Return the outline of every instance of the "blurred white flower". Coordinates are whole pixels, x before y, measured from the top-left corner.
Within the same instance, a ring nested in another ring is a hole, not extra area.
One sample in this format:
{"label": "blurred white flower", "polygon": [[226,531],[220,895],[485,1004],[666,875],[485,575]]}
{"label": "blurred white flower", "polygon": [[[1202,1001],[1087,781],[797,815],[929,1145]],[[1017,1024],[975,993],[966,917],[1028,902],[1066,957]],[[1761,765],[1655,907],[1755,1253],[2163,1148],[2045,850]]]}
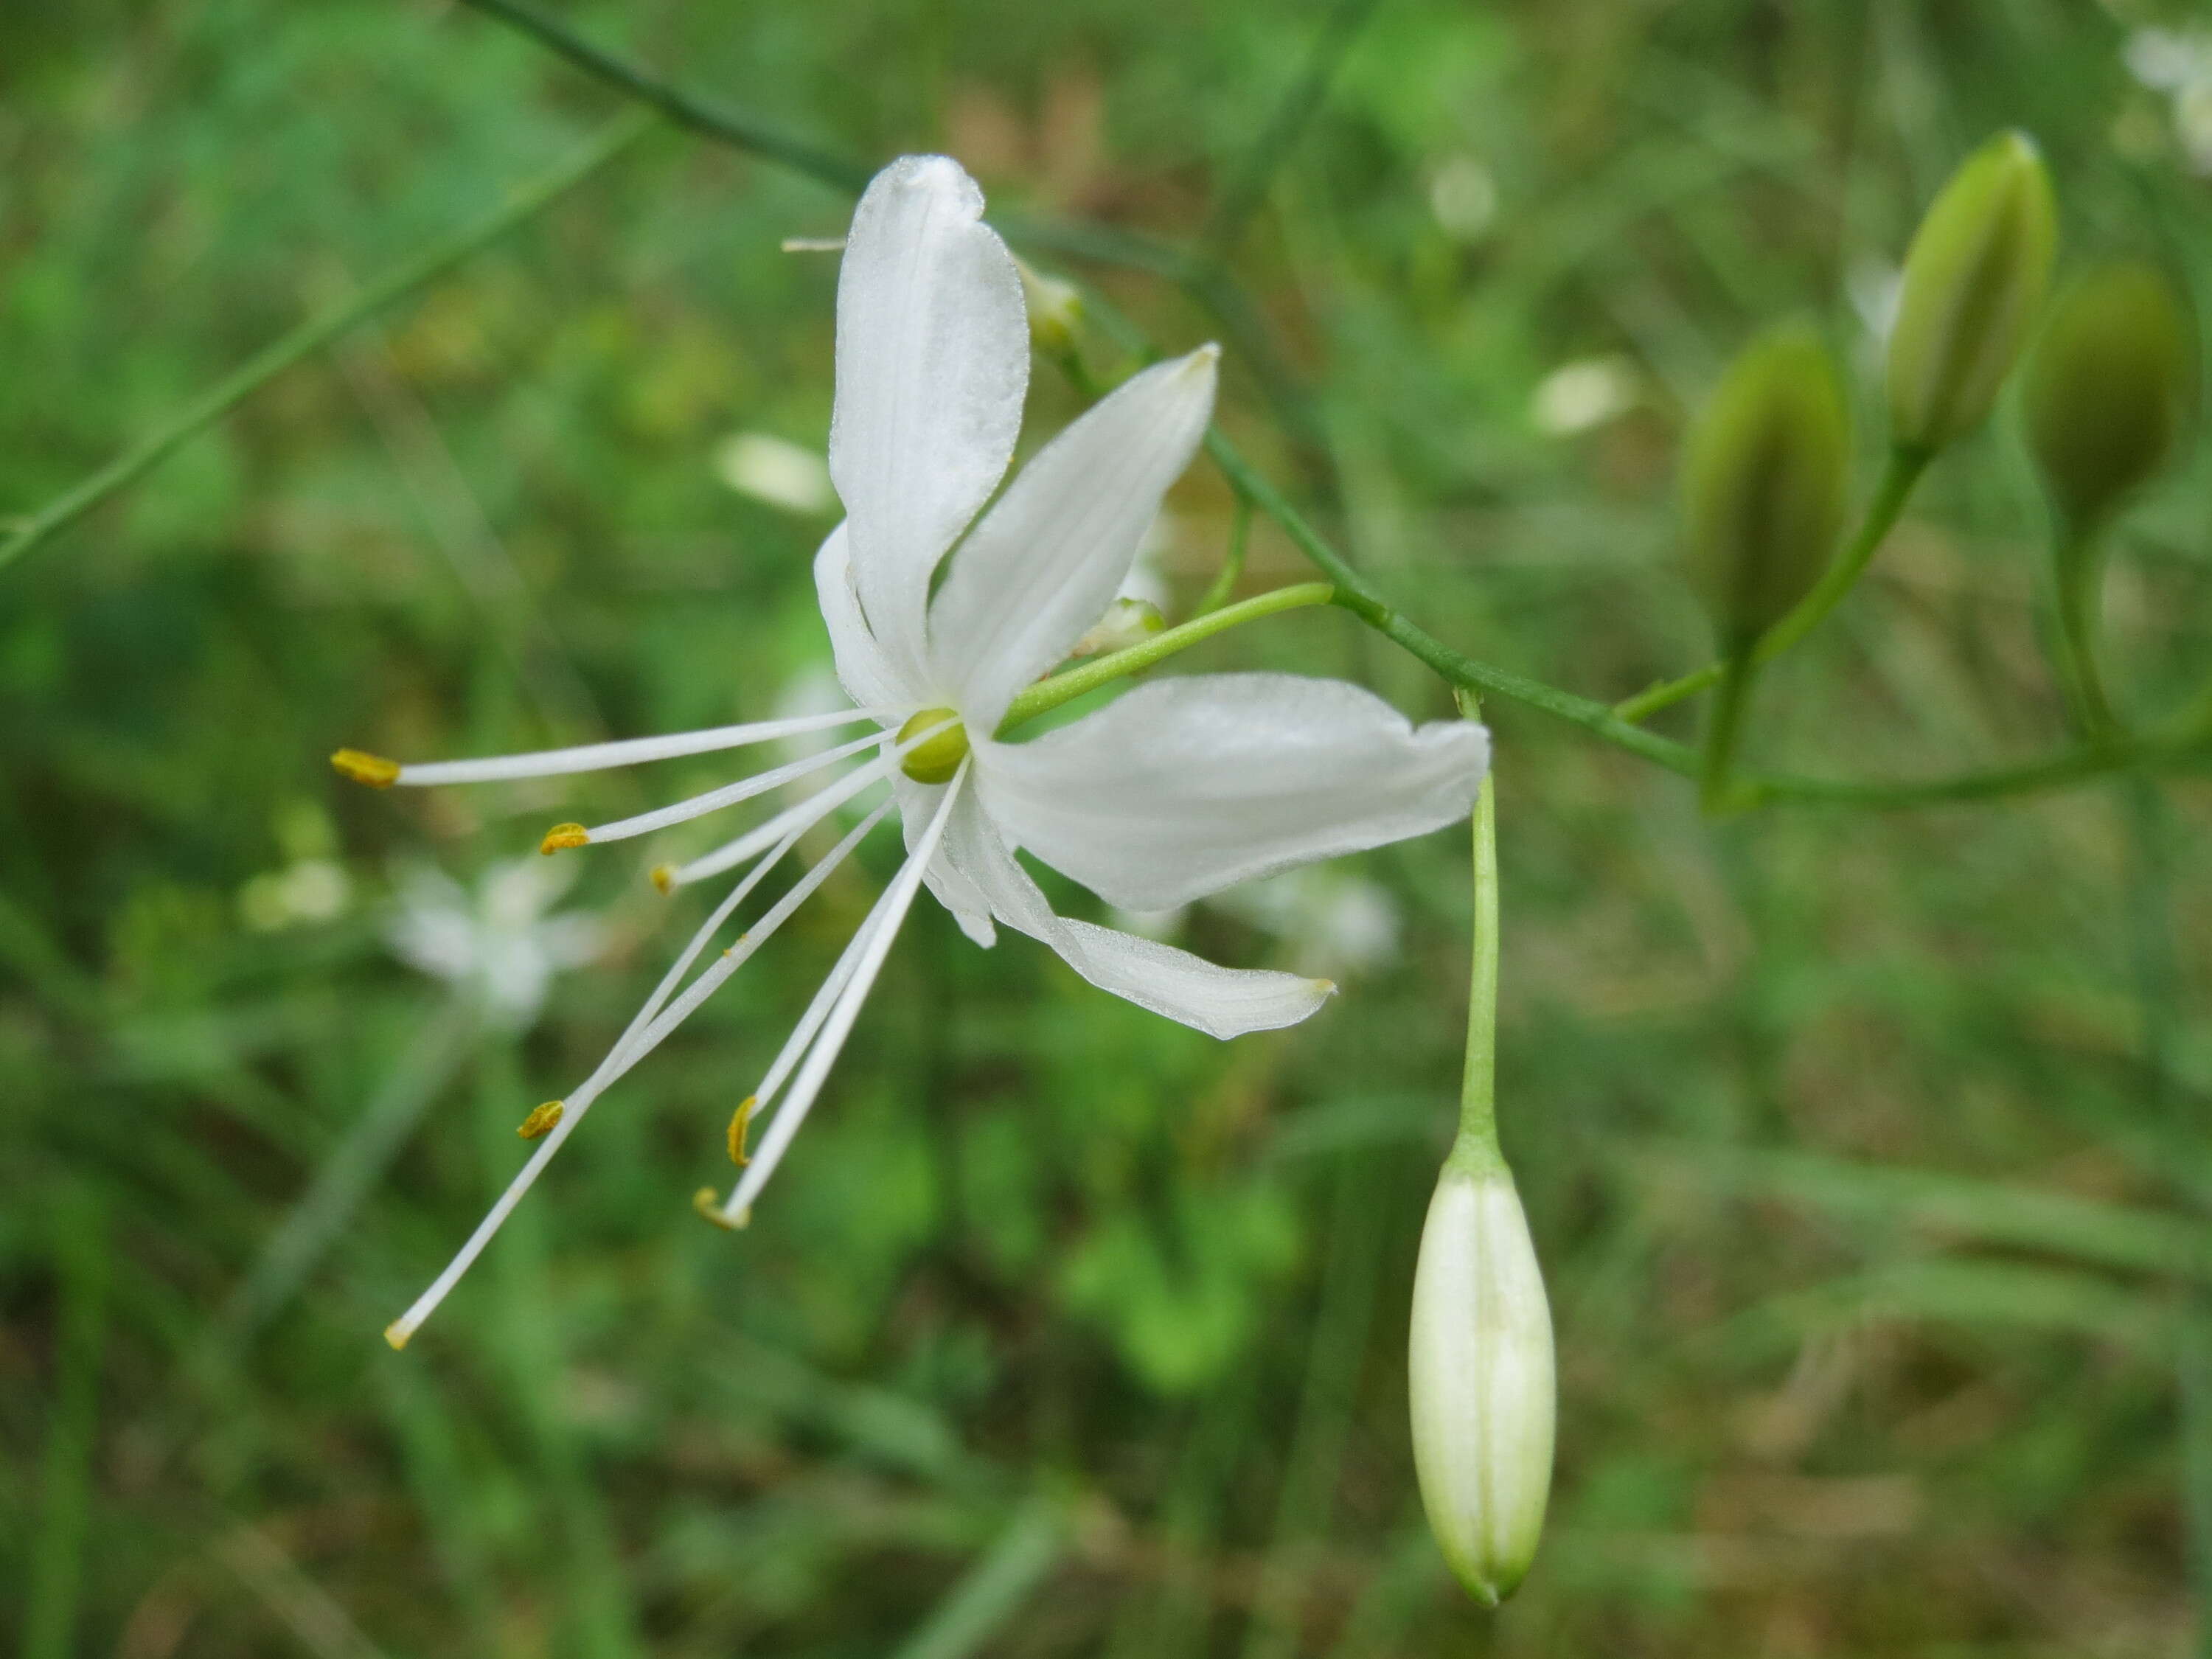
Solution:
{"label": "blurred white flower", "polygon": [[604,951],[608,938],[600,919],[586,913],[546,914],[574,882],[575,866],[526,858],[495,865],[479,879],[472,893],[437,868],[422,864],[405,869],[398,880],[398,908],[386,929],[386,942],[402,962],[477,996],[492,1022],[514,1030],[529,1026],[541,1010],[553,975],[588,963]]}
{"label": "blurred white flower", "polygon": [[2212,175],[2212,29],[2185,31],[2144,27],[2131,33],[2124,48],[2124,58],[2130,73],[2146,88],[2168,94],[2176,137],[2192,171]]}
{"label": "blurred white flower", "polygon": [[827,515],[837,504],[827,460],[822,454],[774,435],[757,432],[740,432],[726,438],[714,451],[714,469],[720,480],[732,490],[801,516]]}
{"label": "blurred white flower", "polygon": [[1398,902],[1385,887],[1364,878],[1323,866],[1308,866],[1224,890],[1206,902],[1281,939],[1289,947],[1294,972],[1317,971],[1311,964],[1327,963],[1338,975],[1355,974],[1384,965],[1395,957],[1400,945],[1402,919]]}
{"label": "blurred white flower", "polygon": [[[1228,888],[1199,901],[1279,939],[1286,947],[1291,969],[1300,974],[1355,975],[1386,965],[1397,956],[1402,932],[1401,908],[1388,889],[1369,879],[1324,866],[1304,866]],[[1110,918],[1114,927],[1164,942],[1173,941],[1184,930],[1189,906],[1162,910],[1113,909]]]}
{"label": "blurred white flower", "polygon": [[1639,399],[1640,382],[1637,366],[1628,358],[1615,355],[1577,360],[1555,369],[1540,383],[1532,398],[1531,418],[1539,429],[1552,436],[1568,436],[1592,429],[1614,419],[1634,407]]}
{"label": "blurred white flower", "polygon": [[276,932],[291,926],[332,921],[343,913],[351,898],[351,880],[342,866],[329,858],[312,857],[297,860],[281,870],[264,872],[250,878],[240,890],[238,902],[241,919],[248,927],[258,932]]}
{"label": "blurred white flower", "polygon": [[1486,165],[1471,154],[1459,154],[1445,159],[1431,173],[1429,186],[1430,209],[1440,228],[1455,240],[1472,245],[1486,234],[1496,218],[1499,198],[1493,174]]}

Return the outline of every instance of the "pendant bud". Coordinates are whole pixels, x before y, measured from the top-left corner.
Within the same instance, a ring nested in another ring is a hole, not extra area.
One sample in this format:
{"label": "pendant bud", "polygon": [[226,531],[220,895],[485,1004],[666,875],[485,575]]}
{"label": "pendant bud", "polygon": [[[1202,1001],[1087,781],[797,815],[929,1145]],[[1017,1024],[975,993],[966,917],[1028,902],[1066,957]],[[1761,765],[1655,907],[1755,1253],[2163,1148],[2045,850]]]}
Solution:
{"label": "pendant bud", "polygon": [[2086,532],[2166,461],[2186,423],[2197,395],[2195,333],[2171,284],[2157,270],[2145,264],[2118,262],[2094,270],[2066,294],[2030,360],[2022,404],[2028,443],[2055,510],[2072,532]]}
{"label": "pendant bud", "polygon": [[1518,1586],[1530,1566],[1540,1536],[1551,1480],[1556,1407],[1553,1333],[1546,1294],[1527,1223],[1510,1174],[1493,1152],[1478,1159],[1448,1161],[1429,1206],[1417,1265],[1411,1315],[1409,1372],[1413,1445],[1419,1487],[1432,1532],[1456,1577],[1485,1606],[1496,1606]]}
{"label": "pendant bud", "polygon": [[1682,489],[1689,576],[1711,614],[1725,646],[1731,648],[1778,622],[1812,590],[1828,562],[1842,524],[1850,452],[1849,416],[1831,356],[1810,330],[1787,326],[1755,341],[1737,359],[1690,433],[1684,461]]}
{"label": "pendant bud", "polygon": [[1930,205],[1908,251],[1888,352],[1887,392],[1894,442],[1933,452],[1969,430],[1987,415],[2018,356],[2045,296],[2057,239],[2057,207],[2050,178],[2034,141],[2021,131],[2007,131],[1989,141],[1965,161]]}

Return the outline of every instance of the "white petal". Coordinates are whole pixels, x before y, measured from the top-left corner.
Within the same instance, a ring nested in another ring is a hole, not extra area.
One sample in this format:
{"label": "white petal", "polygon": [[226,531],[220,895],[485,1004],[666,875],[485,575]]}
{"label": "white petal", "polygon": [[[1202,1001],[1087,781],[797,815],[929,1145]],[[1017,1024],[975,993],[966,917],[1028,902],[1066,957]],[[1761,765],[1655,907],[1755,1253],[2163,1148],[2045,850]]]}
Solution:
{"label": "white petal", "polygon": [[[951,845],[963,822],[978,816],[974,805],[975,790],[968,787],[952,816],[944,845],[932,859],[924,876],[930,891],[975,944],[990,949],[996,941],[989,902],[951,857]],[[891,778],[908,854],[915,853],[940,802],[945,785],[921,784],[896,771]]]}
{"label": "white petal", "polygon": [[1279,674],[1208,675],[1144,684],[1085,720],[1027,743],[976,744],[977,779],[984,805],[1004,835],[1122,908],[1163,910],[1234,882],[1429,831],[1468,814],[1488,762],[1487,731],[1468,721],[1437,722],[1418,728],[1380,698],[1345,682]]}
{"label": "white petal", "polygon": [[1169,945],[1075,920],[1062,921],[1079,946],[1079,954],[1061,953],[1092,985],[1223,1040],[1253,1031],[1278,1029],[1300,1022],[1318,1010],[1336,988],[1331,981],[1272,970],[1231,969]]}
{"label": "white petal", "polygon": [[1018,270],[1002,241],[981,220],[983,195],[956,162],[941,156],[905,156],[873,179],[856,209],[842,258],[837,305],[835,404],[830,447],[830,471],[848,514],[854,586],[879,647],[904,678],[917,678],[924,665],[924,614],[932,571],[1001,480],[1018,435],[1030,360],[1026,319]]}
{"label": "white petal", "polygon": [[1091,984],[1157,1012],[1222,1039],[1294,1024],[1316,1011],[1334,990],[1331,982],[1279,972],[1225,969],[1171,945],[1055,915],[1040,888],[1012,856],[971,791],[959,802],[947,826],[945,844],[1002,921],[1048,944]]}
{"label": "white petal", "polygon": [[824,539],[813,564],[817,599],[831,644],[837,676],[847,694],[863,708],[911,708],[919,704],[922,694],[918,684],[909,684],[878,646],[863,613],[853,583],[848,525],[842,523]]}
{"label": "white petal", "polygon": [[1106,611],[1125,579],[1165,490],[1186,469],[1211,416],[1218,350],[1212,346],[1141,372],[1098,404],[1030,460],[959,548],[930,610],[929,645],[938,683],[951,691],[971,729],[990,732],[1017,691],[1057,663]]}

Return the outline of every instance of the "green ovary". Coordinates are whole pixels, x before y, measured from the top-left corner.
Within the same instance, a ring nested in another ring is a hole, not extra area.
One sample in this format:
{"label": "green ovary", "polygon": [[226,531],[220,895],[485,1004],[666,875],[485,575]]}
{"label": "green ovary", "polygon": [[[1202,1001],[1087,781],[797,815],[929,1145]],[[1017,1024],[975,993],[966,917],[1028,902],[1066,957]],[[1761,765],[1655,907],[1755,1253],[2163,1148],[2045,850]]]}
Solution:
{"label": "green ovary", "polygon": [[919,782],[935,785],[949,782],[969,752],[969,738],[955,710],[945,707],[920,711],[901,726],[896,741],[902,745],[918,735],[949,721],[952,723],[921,743],[905,755],[902,763],[905,775]]}

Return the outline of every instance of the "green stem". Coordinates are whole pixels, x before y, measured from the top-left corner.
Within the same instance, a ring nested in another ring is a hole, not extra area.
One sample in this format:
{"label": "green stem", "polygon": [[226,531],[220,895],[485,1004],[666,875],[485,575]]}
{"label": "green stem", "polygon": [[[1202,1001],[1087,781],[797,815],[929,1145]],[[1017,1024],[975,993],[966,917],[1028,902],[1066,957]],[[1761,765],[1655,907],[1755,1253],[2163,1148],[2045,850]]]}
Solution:
{"label": "green stem", "polygon": [[1003,737],[1019,726],[1091,690],[1134,672],[1239,624],[1283,611],[1329,603],[1336,597],[1336,589],[1329,583],[1307,583],[1278,589],[1192,619],[1133,646],[1033,684],[1012,701],[996,732]]}
{"label": "green stem", "polygon": [[2070,715],[2081,736],[2093,739],[2112,736],[2119,727],[2104,685],[2097,653],[2102,569],[2094,528],[2069,527],[2059,535],[2053,546],[2054,642],[2057,672]]}
{"label": "green stem", "polygon": [[[1766,665],[1802,641],[1851,590],[1895,524],[1916,485],[1932,459],[1934,451],[1900,446],[1892,448],[1863,519],[1842,553],[1830,565],[1810,593],[1759,639],[1754,653],[1755,666]],[[1717,660],[1689,675],[1653,687],[1616,705],[1613,711],[1622,720],[1635,723],[1723,681],[1728,664]]]}
{"label": "green stem", "polygon": [[279,338],[172,416],[146,437],[16,526],[13,534],[0,544],[0,568],[28,554],[150,470],[277,375],[400,297],[441,276],[476,252],[519,225],[618,155],[653,125],[650,118],[635,112],[613,121],[551,169],[513,192],[490,215],[449,235],[367,285],[342,305]]}
{"label": "green stem", "polygon": [[1609,707],[1468,657],[1441,642],[1395,611],[1244,457],[1217,428],[1208,431],[1204,446],[1232,486],[1272,519],[1335,585],[1334,600],[1459,688],[1473,691],[1501,695],[1564,719],[1684,776],[1696,776],[1696,754],[1683,744],[1646,732],[1616,719]]}
{"label": "green stem", "polygon": [[[1205,445],[1233,487],[1248,495],[1337,586],[1334,600],[1461,690],[1499,695],[1579,726],[1593,736],[1685,777],[1696,779],[1703,770],[1697,751],[1626,721],[1609,706],[1471,658],[1441,642],[1393,609],[1217,428],[1208,432]],[[1735,805],[1812,804],[1899,809],[2038,793],[2132,769],[2168,769],[2212,758],[2212,702],[2161,736],[2124,743],[2087,744],[2034,763],[1916,781],[1881,782],[1808,778],[1786,775],[1738,775]]]}
{"label": "green stem", "polygon": [[1236,494],[1229,544],[1222,567],[1195,609],[1194,615],[1201,617],[1221,608],[1227,601],[1243,572],[1247,554],[1253,507],[1250,498],[1240,492]]}
{"label": "green stem", "polygon": [[1708,816],[1720,816],[1730,807],[1731,769],[1758,667],[1749,642],[1729,655],[1726,662],[1706,738],[1700,781],[1700,805]]}
{"label": "green stem", "polygon": [[585,72],[607,82],[689,131],[733,145],[854,194],[864,189],[876,169],[864,161],[835,152],[801,136],[730,106],[700,98],[647,74],[598,47],[554,19],[513,0],[461,0],[463,3],[501,20],[537,40]]}
{"label": "green stem", "polygon": [[[1495,834],[1494,769],[1482,781],[1472,819],[1472,932],[1468,1021],[1458,1128],[1447,1166],[1473,1172],[1502,1165],[1495,1114],[1496,1012],[1498,977],[1498,885]],[[1471,719],[1480,713],[1474,697],[1462,698],[1462,711]]]}

